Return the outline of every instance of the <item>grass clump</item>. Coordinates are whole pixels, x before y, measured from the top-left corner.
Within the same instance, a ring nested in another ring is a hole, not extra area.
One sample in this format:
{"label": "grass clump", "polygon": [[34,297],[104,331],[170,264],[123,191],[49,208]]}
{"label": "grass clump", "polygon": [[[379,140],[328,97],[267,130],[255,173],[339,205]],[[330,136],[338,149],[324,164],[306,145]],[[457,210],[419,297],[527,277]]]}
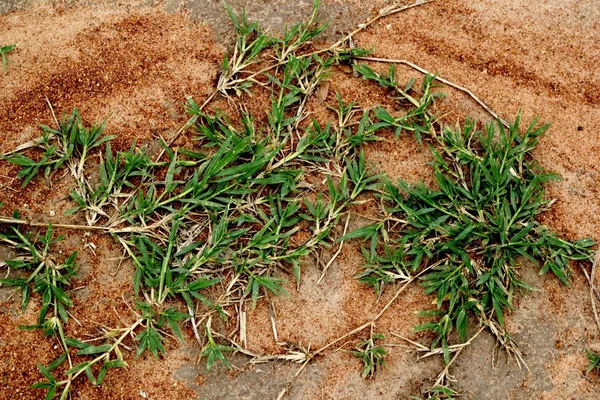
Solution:
{"label": "grass clump", "polygon": [[382,341],[386,338],[381,334],[374,334],[368,339],[362,340],[351,353],[354,356],[361,359],[363,363],[363,368],[361,374],[362,378],[372,378],[374,375],[377,369],[384,365],[384,358],[387,353],[385,349],[382,345],[377,344],[377,341]]}
{"label": "grass clump", "polygon": [[18,150],[33,148],[40,150],[42,154],[41,159],[35,160],[18,152],[13,156],[1,156],[8,161],[22,167],[17,176],[22,179],[22,186],[26,187],[39,172],[43,171],[46,178],[63,165],[67,165],[74,178],[81,182],[84,178],[83,173],[86,160],[92,150],[111,140],[115,136],[103,136],[104,123],[86,127],[82,121],[79,111],[75,108],[69,117],[64,116],[55,129],[42,125],[41,128],[43,133],[41,137],[19,148]]}
{"label": "grass clump", "polygon": [[24,312],[27,307],[32,293],[40,293],[42,300],[37,325],[22,327],[28,329],[42,328],[48,335],[59,331],[62,336],[62,323],[69,321],[67,308],[72,307],[73,303],[65,291],[70,284],[70,279],[76,274],[76,267],[75,260],[78,252],[74,252],[64,260],[59,260],[51,253],[51,248],[59,242],[64,239],[64,235],[54,238],[52,225],[48,225],[45,234],[33,237],[29,234],[24,234],[17,229],[13,227],[11,232],[4,234],[0,234],[0,241],[10,245],[19,252],[16,258],[3,260],[3,264],[11,268],[24,271],[29,276],[21,278],[0,279],[0,284],[21,288],[21,307]]}
{"label": "grass clump", "polygon": [[517,265],[518,257],[541,265],[540,273],[551,272],[568,286],[569,262],[592,259],[594,242],[589,238],[572,242],[559,238],[535,218],[550,205],[544,196],[544,184],[557,176],[543,172],[530,154],[547,126],[537,127],[535,120],[523,131],[518,118],[507,130],[500,123],[488,125],[484,131],[476,130],[474,122],[467,122],[462,129],[445,129],[431,144],[436,190],[422,184],[412,185],[401,180],[396,183],[384,178],[381,198],[384,204],[381,221],[364,227],[348,236],[371,239],[371,248],[362,250],[368,263],[358,279],[373,286],[379,293],[388,283],[427,269],[421,280],[426,294],[434,294],[437,299],[435,309],[423,313],[433,321],[415,327],[419,331],[432,331],[435,335],[432,347],[441,346],[446,363],[450,362],[449,344],[455,332],[463,343],[467,338],[469,321],[486,324],[504,346],[518,353],[503,325],[505,310],[513,307],[513,299],[521,289],[531,289],[520,277]]}

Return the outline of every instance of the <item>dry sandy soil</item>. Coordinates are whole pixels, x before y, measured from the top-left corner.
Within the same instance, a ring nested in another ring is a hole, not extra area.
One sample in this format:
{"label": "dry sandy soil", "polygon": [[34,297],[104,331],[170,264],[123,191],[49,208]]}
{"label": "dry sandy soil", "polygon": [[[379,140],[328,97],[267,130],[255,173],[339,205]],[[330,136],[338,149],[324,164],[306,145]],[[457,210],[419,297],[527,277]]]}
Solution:
{"label": "dry sandy soil", "polygon": [[[158,134],[169,139],[185,120],[183,102],[187,94],[200,102],[213,90],[224,51],[231,42],[230,28],[219,1],[167,1],[158,4],[102,1],[4,2],[0,8],[0,44],[17,43],[7,72],[0,71],[0,154],[39,135],[38,124],[53,124],[46,96],[59,114],[77,106],[87,121],[108,119],[106,133],[119,136],[112,145],[119,150],[154,139]],[[600,242],[600,15],[597,0],[494,1],[438,0],[384,19],[356,37],[357,46],[375,49],[374,56],[409,60],[475,92],[499,114],[510,121],[521,108],[526,122],[536,115],[553,124],[534,154],[545,168],[564,177],[548,186],[548,194],[557,201],[541,220],[569,239],[590,236]],[[443,364],[437,359],[417,360],[417,356],[403,347],[390,347],[386,366],[370,381],[360,379],[360,362],[345,352],[332,352],[314,361],[293,381],[298,365],[278,363],[249,366],[241,356],[233,360],[240,369],[230,372],[217,368],[206,375],[203,365],[196,363],[198,351],[186,326],[187,345],[171,342],[165,359],[127,355],[131,368],[111,371],[103,385],[95,388],[83,381],[74,388],[73,398],[84,399],[226,399],[273,399],[289,384],[287,398],[302,399],[405,399],[418,395],[432,383]],[[578,265],[568,288],[551,277],[539,276],[534,265],[523,265],[523,277],[538,290],[521,298],[506,323],[524,351],[529,370],[520,368],[494,347],[493,339],[483,334],[464,352],[450,371],[457,380],[455,387],[469,399],[597,399],[600,395],[600,376],[586,373],[585,348],[599,348],[600,338],[593,316],[587,283]],[[321,274],[316,265],[306,265],[300,290],[288,285],[293,298],[273,299],[279,339],[318,348],[369,319],[388,301],[391,290],[380,299],[352,278],[362,263],[356,245],[349,243],[332,266],[323,284],[314,284]],[[119,265],[120,245],[100,235],[70,237],[63,246],[66,251],[88,241],[97,245],[96,255],[81,250],[73,311],[83,326],[69,322],[70,331],[82,337],[95,333],[99,325],[117,326],[130,311],[121,295],[131,293],[131,264]],[[27,387],[40,379],[35,363],[46,364],[60,354],[57,345],[38,332],[18,332],[16,326],[33,320],[38,310],[33,301],[26,313],[20,314],[17,295],[0,287],[0,399],[39,399],[41,393]],[[4,202],[3,215],[15,208],[31,220],[82,223],[78,218],[62,216],[71,205],[65,196],[72,183],[67,178],[50,183],[40,178],[21,191],[16,168],[0,160],[0,201]],[[368,158],[391,176],[413,182],[430,180],[427,151],[408,136],[393,144],[368,148]],[[427,337],[416,335],[411,328],[421,320],[417,312],[428,307],[431,302],[416,285],[405,292],[376,325],[391,343],[402,343],[389,333],[395,332],[427,344]],[[267,0],[259,2],[230,1],[236,10],[247,4],[249,16],[275,31],[310,14],[310,1]],[[358,1],[324,0],[321,18],[333,21],[325,38],[330,40],[347,31],[383,5],[383,0]],[[329,102],[336,91],[364,106],[391,103],[384,91],[364,84],[345,71],[336,71],[331,78]],[[261,303],[248,314],[248,348],[257,353],[277,352],[267,306]],[[445,122],[453,124],[468,115],[486,122],[490,117],[464,94],[444,87],[449,96],[437,107]],[[246,102],[257,115],[265,112],[260,93]],[[417,75],[416,71],[398,67],[399,81]],[[211,108],[226,108],[227,102],[217,99]],[[11,257],[5,249],[0,248],[0,257]]]}

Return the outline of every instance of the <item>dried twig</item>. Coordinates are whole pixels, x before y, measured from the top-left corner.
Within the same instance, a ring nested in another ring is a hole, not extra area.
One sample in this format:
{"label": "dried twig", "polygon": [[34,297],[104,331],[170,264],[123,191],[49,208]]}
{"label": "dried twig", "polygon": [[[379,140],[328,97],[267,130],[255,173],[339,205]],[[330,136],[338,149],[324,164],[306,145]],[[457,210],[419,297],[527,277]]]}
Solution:
{"label": "dried twig", "polygon": [[200,347],[201,349],[204,345],[204,343],[201,337],[197,328],[195,318],[195,313],[193,309],[192,311],[192,308],[188,306],[188,311],[191,316],[190,320],[196,340]]}
{"label": "dried twig", "polygon": [[241,301],[240,300],[239,313],[239,317],[238,315],[239,320],[240,334],[240,341],[243,345],[244,348],[247,348],[247,330],[246,328],[247,316],[246,312],[244,308],[245,306],[245,302]]}
{"label": "dried twig", "polygon": [[[321,275],[317,281],[317,284],[320,284],[324,278],[329,268],[340,254],[345,240],[341,240],[338,250],[336,252],[326,265],[323,270]],[[347,232],[348,226],[349,226],[350,214],[348,214],[345,225],[343,233],[343,236],[345,236]]]}
{"label": "dried twig", "polygon": [[[37,222],[9,217],[0,216],[0,223],[4,224],[23,225],[34,227],[47,227],[51,222]],[[58,224],[52,223],[52,226],[56,228],[60,228],[78,230],[108,231],[112,228],[95,226],[81,225],[62,224]]]}
{"label": "dried twig", "polygon": [[139,227],[135,226],[120,228],[101,226],[76,225],[74,224],[58,224],[50,222],[36,222],[28,220],[13,218],[12,217],[0,216],[0,224],[4,224],[23,225],[33,227],[47,227],[51,224],[55,228],[90,231],[102,231],[110,234],[151,232],[160,227],[174,216],[170,215],[151,225]]}
{"label": "dried twig", "polygon": [[279,343],[278,332],[277,334],[276,317],[276,312],[274,306],[272,302],[268,301],[269,316],[270,318],[272,329],[274,339],[275,343]]}
{"label": "dried twig", "polygon": [[591,271],[591,275],[588,275],[587,271],[581,266],[585,276],[588,281],[590,288],[590,297],[595,321],[598,328],[600,331],[600,318],[598,314],[596,302],[596,295],[600,299],[600,294],[597,289],[595,285],[596,268],[598,263],[600,259],[600,251],[597,251],[593,261]]}

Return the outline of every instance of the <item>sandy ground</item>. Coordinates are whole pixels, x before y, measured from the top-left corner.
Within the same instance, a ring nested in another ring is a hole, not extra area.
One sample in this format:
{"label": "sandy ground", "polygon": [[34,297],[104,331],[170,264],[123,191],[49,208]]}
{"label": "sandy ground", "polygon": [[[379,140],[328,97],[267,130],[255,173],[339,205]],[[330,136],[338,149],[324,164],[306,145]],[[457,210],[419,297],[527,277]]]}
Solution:
{"label": "sandy ground", "polygon": [[[0,19],[0,44],[17,43],[19,49],[10,55],[11,63],[6,73],[0,73],[0,153],[38,135],[38,123],[52,124],[46,96],[59,114],[77,106],[87,121],[108,119],[106,133],[118,135],[113,147],[124,150],[133,142],[151,142],[158,134],[169,139],[184,121],[183,100],[187,94],[200,101],[213,89],[224,50],[230,42],[229,27],[219,2],[188,1],[155,4],[122,2],[36,2],[27,5],[4,2]],[[600,241],[600,198],[598,194],[600,128],[600,8],[595,1],[487,1],[439,0],[385,19],[355,38],[358,46],[375,49],[375,56],[409,60],[475,92],[503,117],[511,120],[520,108],[526,121],[537,115],[552,125],[535,154],[542,165],[565,179],[551,183],[548,193],[557,203],[542,219],[552,228],[570,239],[588,236]],[[360,379],[360,363],[345,352],[333,352],[312,362],[297,379],[291,380],[299,366],[275,363],[247,367],[241,357],[234,360],[240,369],[232,373],[218,368],[206,375],[203,365],[195,363],[198,352],[187,328],[187,346],[172,341],[166,359],[128,357],[130,369],[111,371],[101,388],[82,383],[75,388],[73,398],[90,399],[157,399],[220,398],[273,399],[290,382],[287,398],[305,399],[411,398],[429,386],[443,365],[437,359],[417,360],[416,355],[401,347],[390,347],[386,365],[371,382]],[[550,277],[539,277],[533,265],[523,265],[523,277],[538,290],[520,299],[507,323],[526,355],[529,372],[497,351],[490,336],[482,335],[463,354],[451,371],[458,389],[469,399],[595,399],[600,388],[600,377],[584,374],[587,365],[584,349],[599,347],[599,334],[593,320],[588,288],[580,270],[574,270],[572,287],[566,288]],[[308,261],[299,291],[288,285],[293,298],[272,298],[280,341],[317,348],[366,321],[388,301],[391,290],[380,299],[353,278],[362,263],[356,244],[347,244],[321,286],[315,284],[321,271]],[[118,263],[119,246],[103,236],[69,237],[64,250],[91,241],[98,246],[97,255],[81,251],[81,268],[73,311],[85,327],[70,323],[69,328],[76,335],[93,335],[100,324],[116,326],[129,311],[121,296],[131,292],[131,265]],[[47,363],[59,354],[56,345],[38,333],[16,331],[16,325],[31,322],[37,311],[34,304],[22,315],[12,292],[0,287],[0,399],[37,399],[41,394],[26,387],[40,379],[35,363]],[[30,219],[48,221],[53,210],[57,222],[78,222],[61,214],[72,205],[64,199],[72,183],[66,178],[51,184],[40,178],[22,192],[13,167],[0,161],[0,201],[7,203],[1,213],[17,208]],[[414,182],[430,180],[427,151],[408,136],[393,144],[367,148],[368,159],[390,175]],[[401,343],[389,333],[393,332],[427,343],[427,338],[413,334],[412,327],[421,321],[416,313],[432,303],[416,286],[407,290],[376,325],[391,343]],[[312,2],[279,0],[262,2],[230,1],[235,9],[246,3],[250,18],[262,19],[273,30],[307,16]],[[322,18],[332,20],[327,39],[346,31],[382,5],[382,1],[350,2],[324,1]],[[330,97],[338,90],[346,100],[357,100],[362,106],[392,104],[385,91],[364,84],[345,71],[336,71],[331,78]],[[273,337],[267,304],[261,303],[248,313],[248,347],[255,352],[281,352]],[[462,93],[443,87],[448,96],[436,110],[450,125],[469,116],[486,122],[490,117]],[[258,93],[246,102],[257,115],[264,112],[265,94]],[[414,70],[398,67],[399,81],[418,75]],[[225,101],[217,100],[212,107],[228,107]],[[318,119],[328,115],[315,107]]]}

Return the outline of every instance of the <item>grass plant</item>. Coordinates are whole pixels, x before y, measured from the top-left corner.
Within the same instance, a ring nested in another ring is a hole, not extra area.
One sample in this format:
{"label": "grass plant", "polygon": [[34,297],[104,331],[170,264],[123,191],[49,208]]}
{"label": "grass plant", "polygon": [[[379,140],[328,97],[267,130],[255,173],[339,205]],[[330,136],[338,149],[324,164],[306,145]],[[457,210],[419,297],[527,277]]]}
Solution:
{"label": "grass plant", "polygon": [[[431,110],[441,94],[435,87],[436,76],[426,75],[419,86],[414,79],[400,87],[393,67],[384,75],[363,64],[353,64],[354,72],[388,90],[397,100],[398,109],[391,110],[378,106],[365,108],[338,95],[328,105],[333,119],[323,124],[309,117],[308,100],[333,69],[369,52],[349,46],[347,38],[326,49],[315,49],[312,42],[326,27],[318,24],[318,0],[308,20],[288,28],[280,39],[270,36],[256,23],[226,7],[237,34],[232,53],[225,55],[215,93],[239,105],[241,118],[221,112],[208,113],[201,104],[187,98],[188,121],[182,130],[195,136],[195,145],[178,149],[161,139],[162,151],[155,159],[134,143],[127,151],[115,152],[109,143],[114,136],[104,135],[104,123],[86,126],[76,108],[53,128],[42,126],[42,137],[3,158],[21,167],[18,175],[24,187],[41,174],[51,179],[57,170],[65,168],[76,181],[71,193],[72,207],[66,213],[84,216],[89,227],[103,226],[121,244],[135,271],[132,277],[136,307],[127,327],[107,328],[91,342],[67,336],[68,310],[72,305],[68,287],[76,272],[76,252],[64,260],[51,251],[56,242],[51,224],[42,235],[21,230],[8,219],[0,241],[14,248],[18,257],[3,262],[6,267],[27,272],[29,276],[5,278],[0,283],[21,288],[23,310],[34,293],[39,293],[42,308],[37,322],[24,329],[40,329],[59,338],[64,353],[47,366],[37,366],[45,379],[33,386],[47,391],[46,398],[68,397],[72,383],[84,373],[92,384],[101,385],[109,369],[127,366],[123,354],[126,341],[135,344],[137,358],[147,353],[160,358],[170,337],[183,339],[182,326],[191,326],[209,370],[217,360],[232,368],[226,356],[244,348],[214,331],[211,325],[232,317],[232,305],[255,305],[262,299],[287,294],[285,285],[289,278],[300,284],[303,264],[340,240],[361,240],[365,264],[357,278],[381,294],[390,285],[420,277],[425,293],[436,296],[435,308],[423,312],[426,322],[415,329],[434,332],[432,344],[449,364],[452,343],[468,341],[470,325],[485,325],[505,348],[521,356],[504,325],[505,313],[513,307],[513,298],[530,287],[519,276],[522,258],[539,264],[541,273],[550,272],[567,285],[571,261],[590,261],[595,243],[589,239],[570,241],[560,238],[535,218],[552,204],[544,196],[544,184],[557,176],[543,172],[531,153],[546,128],[535,121],[523,129],[519,116],[508,129],[498,122],[480,131],[472,121],[462,127],[441,129]],[[368,163],[363,147],[383,139],[386,132],[409,134],[432,150],[435,188],[392,181]],[[383,335],[375,334],[360,342],[352,353],[363,360],[363,377],[371,377],[384,361]],[[357,205],[365,203],[365,197],[381,205],[378,220],[340,237],[338,224]],[[254,85],[268,91],[270,98],[264,117],[249,114],[240,104]],[[429,398],[451,398],[455,393],[446,386],[433,387]],[[94,167],[91,157],[101,161]]]}

